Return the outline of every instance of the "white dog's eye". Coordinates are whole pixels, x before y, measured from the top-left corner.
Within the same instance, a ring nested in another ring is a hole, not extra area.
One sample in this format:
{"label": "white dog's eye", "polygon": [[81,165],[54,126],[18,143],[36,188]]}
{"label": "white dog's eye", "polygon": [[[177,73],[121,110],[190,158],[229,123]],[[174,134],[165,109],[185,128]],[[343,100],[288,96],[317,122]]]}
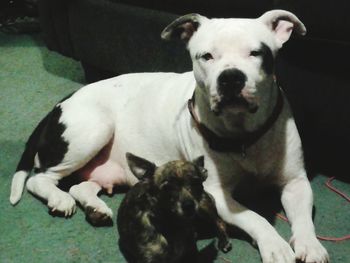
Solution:
{"label": "white dog's eye", "polygon": [[203,53],[205,54],[201,55],[202,56],[200,57],[206,61],[213,59],[213,57],[211,53]]}
{"label": "white dog's eye", "polygon": [[257,57],[262,55],[262,51],[260,50],[253,50],[250,52],[250,56]]}

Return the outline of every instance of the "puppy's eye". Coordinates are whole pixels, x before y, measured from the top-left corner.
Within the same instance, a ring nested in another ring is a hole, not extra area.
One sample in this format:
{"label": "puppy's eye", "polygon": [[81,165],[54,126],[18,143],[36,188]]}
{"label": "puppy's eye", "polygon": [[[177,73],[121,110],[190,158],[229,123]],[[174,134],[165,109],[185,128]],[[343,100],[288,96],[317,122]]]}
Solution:
{"label": "puppy's eye", "polygon": [[160,184],[160,188],[163,189],[165,186],[166,188],[168,184],[169,186],[169,182],[167,181],[165,181]]}
{"label": "puppy's eye", "polygon": [[250,56],[257,57],[262,55],[262,51],[260,50],[254,50],[250,52]]}
{"label": "puppy's eye", "polygon": [[172,190],[176,187],[168,181],[164,181],[160,186],[160,189],[167,192]]}
{"label": "puppy's eye", "polygon": [[212,60],[213,58],[212,54],[210,53],[203,53],[205,54],[201,55],[201,58],[206,61]]}
{"label": "puppy's eye", "polygon": [[208,172],[207,169],[203,168],[201,171],[203,178],[204,181],[208,176]]}

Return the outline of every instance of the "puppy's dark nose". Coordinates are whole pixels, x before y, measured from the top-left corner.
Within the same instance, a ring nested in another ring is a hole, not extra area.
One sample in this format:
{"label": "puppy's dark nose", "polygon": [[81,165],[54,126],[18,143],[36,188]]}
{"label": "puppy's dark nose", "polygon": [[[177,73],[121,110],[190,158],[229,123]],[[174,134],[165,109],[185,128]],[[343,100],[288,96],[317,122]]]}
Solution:
{"label": "puppy's dark nose", "polygon": [[231,98],[238,95],[244,87],[247,79],[246,75],[240,70],[236,69],[226,69],[219,75],[218,80],[218,90],[220,94],[227,98]]}
{"label": "puppy's dark nose", "polygon": [[186,216],[193,216],[195,213],[195,205],[194,201],[190,200],[186,200],[182,202],[181,206],[183,211]]}

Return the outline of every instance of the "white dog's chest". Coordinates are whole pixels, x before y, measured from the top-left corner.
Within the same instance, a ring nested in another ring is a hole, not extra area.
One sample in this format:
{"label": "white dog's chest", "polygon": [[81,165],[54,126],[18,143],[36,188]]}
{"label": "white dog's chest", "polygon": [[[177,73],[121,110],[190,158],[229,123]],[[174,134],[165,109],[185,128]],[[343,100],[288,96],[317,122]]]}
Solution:
{"label": "white dog's chest", "polygon": [[246,149],[245,153],[241,152],[235,153],[222,153],[211,151],[207,157],[212,158],[215,167],[211,167],[219,177],[229,181],[233,184],[238,183],[240,179],[249,176],[257,177],[261,180],[269,180],[275,178],[271,181],[275,181],[279,174],[279,170],[283,165],[283,161],[285,157],[282,145],[278,141],[279,139],[274,137],[275,134],[269,133],[260,140],[254,145]]}
{"label": "white dog's chest", "polygon": [[275,159],[275,155],[271,153],[267,154],[267,152],[271,152],[267,149],[261,152],[258,152],[254,151],[255,149],[251,151],[247,150],[244,157],[243,158],[242,154],[237,154],[235,159],[237,164],[238,164],[241,169],[243,173],[248,174],[260,176],[264,177],[265,176],[269,176],[273,174],[275,166],[278,161],[279,160]]}

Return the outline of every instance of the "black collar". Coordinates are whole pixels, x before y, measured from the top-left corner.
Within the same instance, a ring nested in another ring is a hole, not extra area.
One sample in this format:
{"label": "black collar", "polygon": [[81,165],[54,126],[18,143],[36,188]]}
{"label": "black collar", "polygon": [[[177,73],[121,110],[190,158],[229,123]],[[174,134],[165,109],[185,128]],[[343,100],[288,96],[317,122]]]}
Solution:
{"label": "black collar", "polygon": [[194,122],[198,130],[207,142],[211,149],[220,152],[232,152],[241,153],[244,158],[245,156],[245,150],[257,142],[272,126],[278,118],[283,108],[284,103],[282,91],[278,87],[278,96],[276,104],[271,115],[262,126],[258,129],[254,131],[245,133],[244,135],[238,138],[224,137],[219,136],[200,122],[194,110],[194,93],[192,98],[188,102],[188,108]]}

